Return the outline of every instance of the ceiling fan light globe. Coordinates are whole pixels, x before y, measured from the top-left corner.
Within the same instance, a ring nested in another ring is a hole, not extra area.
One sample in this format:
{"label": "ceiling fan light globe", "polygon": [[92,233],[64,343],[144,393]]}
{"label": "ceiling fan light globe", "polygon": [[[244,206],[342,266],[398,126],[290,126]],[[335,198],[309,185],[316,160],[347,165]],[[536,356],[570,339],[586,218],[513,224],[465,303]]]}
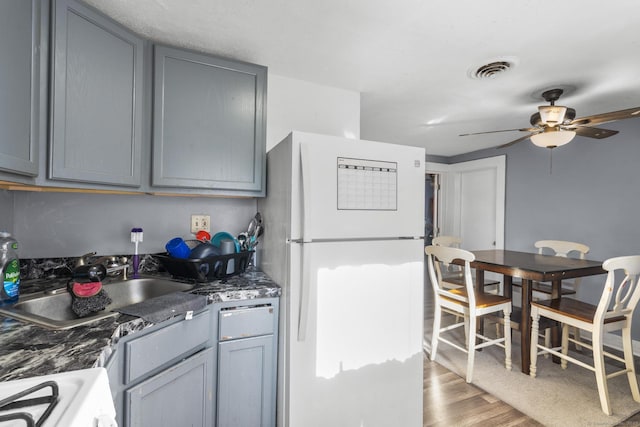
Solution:
{"label": "ceiling fan light globe", "polygon": [[549,105],[551,106],[539,106],[538,108],[540,115],[542,123],[546,124],[549,126],[555,126],[564,122],[565,115],[567,111],[567,107],[561,106]]}
{"label": "ceiling fan light globe", "polygon": [[555,148],[564,145],[568,143],[575,137],[576,133],[575,131],[563,131],[559,129],[555,128],[548,128],[543,132],[536,134],[532,135],[530,138],[533,144],[539,147],[546,148]]}

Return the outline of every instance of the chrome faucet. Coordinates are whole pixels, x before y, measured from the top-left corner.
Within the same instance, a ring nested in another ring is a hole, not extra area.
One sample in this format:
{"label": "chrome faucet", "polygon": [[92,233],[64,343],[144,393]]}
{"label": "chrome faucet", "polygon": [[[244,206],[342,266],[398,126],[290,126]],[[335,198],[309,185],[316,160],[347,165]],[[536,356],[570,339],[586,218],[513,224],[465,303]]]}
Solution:
{"label": "chrome faucet", "polygon": [[106,267],[107,275],[113,277],[118,276],[121,271],[123,280],[127,280],[128,260],[126,257],[106,256],[102,256],[91,262],[88,261],[88,258],[96,255],[96,252],[90,252],[80,257],[76,263],[76,267],[84,265],[92,265],[101,264]]}
{"label": "chrome faucet", "polygon": [[123,280],[127,280],[128,263],[128,259],[125,257],[118,258],[114,256],[102,256],[92,263],[95,264],[103,264],[107,269],[107,275],[114,277],[118,275],[120,271],[122,272]]}

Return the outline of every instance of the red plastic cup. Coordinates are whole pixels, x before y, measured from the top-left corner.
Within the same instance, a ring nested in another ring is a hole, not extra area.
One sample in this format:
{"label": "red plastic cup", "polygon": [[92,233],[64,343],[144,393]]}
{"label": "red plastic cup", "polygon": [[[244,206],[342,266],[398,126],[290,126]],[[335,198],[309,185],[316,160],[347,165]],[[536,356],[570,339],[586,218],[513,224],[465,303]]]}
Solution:
{"label": "red plastic cup", "polygon": [[211,238],[211,235],[207,231],[201,230],[196,233],[196,239],[202,242],[210,242]]}

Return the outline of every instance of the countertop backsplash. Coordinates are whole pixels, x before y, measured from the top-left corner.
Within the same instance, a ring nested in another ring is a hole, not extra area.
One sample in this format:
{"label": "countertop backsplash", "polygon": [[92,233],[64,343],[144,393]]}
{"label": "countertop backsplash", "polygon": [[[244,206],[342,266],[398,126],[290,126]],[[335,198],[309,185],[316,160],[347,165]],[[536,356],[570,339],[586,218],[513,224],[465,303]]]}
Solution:
{"label": "countertop backsplash", "polygon": [[[21,280],[31,280],[36,279],[49,280],[70,277],[73,270],[77,264],[80,257],[66,257],[62,258],[46,258],[20,259],[20,272]],[[145,254],[140,256],[139,272],[145,274],[150,274],[157,273],[159,269],[159,264],[156,258],[151,254]],[[126,257],[129,266],[128,273],[132,273],[132,259],[133,255],[108,255],[118,258]],[[96,255],[85,258],[86,263],[93,263],[104,255]]]}

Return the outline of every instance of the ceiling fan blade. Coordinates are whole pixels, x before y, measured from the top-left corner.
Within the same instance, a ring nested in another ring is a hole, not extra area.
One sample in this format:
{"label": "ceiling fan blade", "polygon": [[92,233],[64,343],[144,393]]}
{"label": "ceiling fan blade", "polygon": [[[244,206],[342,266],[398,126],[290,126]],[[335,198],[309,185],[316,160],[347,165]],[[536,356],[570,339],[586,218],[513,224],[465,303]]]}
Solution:
{"label": "ceiling fan blade", "polygon": [[588,125],[590,126],[608,122],[615,121],[632,118],[640,118],[640,107],[635,107],[628,109],[617,111],[599,114],[578,118],[570,122],[569,125],[577,125],[581,126]]}
{"label": "ceiling fan blade", "polygon": [[516,143],[520,142],[529,138],[532,134],[531,134],[524,136],[505,144],[496,147],[496,149],[505,148],[509,147],[516,144]]}
{"label": "ceiling fan blade", "polygon": [[509,129],[501,130],[489,131],[472,133],[462,134],[458,135],[461,136],[468,136],[486,134],[505,132],[520,131],[528,132],[532,132],[537,130],[539,129],[531,128],[520,128],[518,129]]}
{"label": "ceiling fan blade", "polygon": [[614,135],[620,132],[619,131],[609,130],[607,129],[597,128],[586,126],[579,126],[574,129],[577,135],[585,137],[593,138],[598,139],[603,139]]}

